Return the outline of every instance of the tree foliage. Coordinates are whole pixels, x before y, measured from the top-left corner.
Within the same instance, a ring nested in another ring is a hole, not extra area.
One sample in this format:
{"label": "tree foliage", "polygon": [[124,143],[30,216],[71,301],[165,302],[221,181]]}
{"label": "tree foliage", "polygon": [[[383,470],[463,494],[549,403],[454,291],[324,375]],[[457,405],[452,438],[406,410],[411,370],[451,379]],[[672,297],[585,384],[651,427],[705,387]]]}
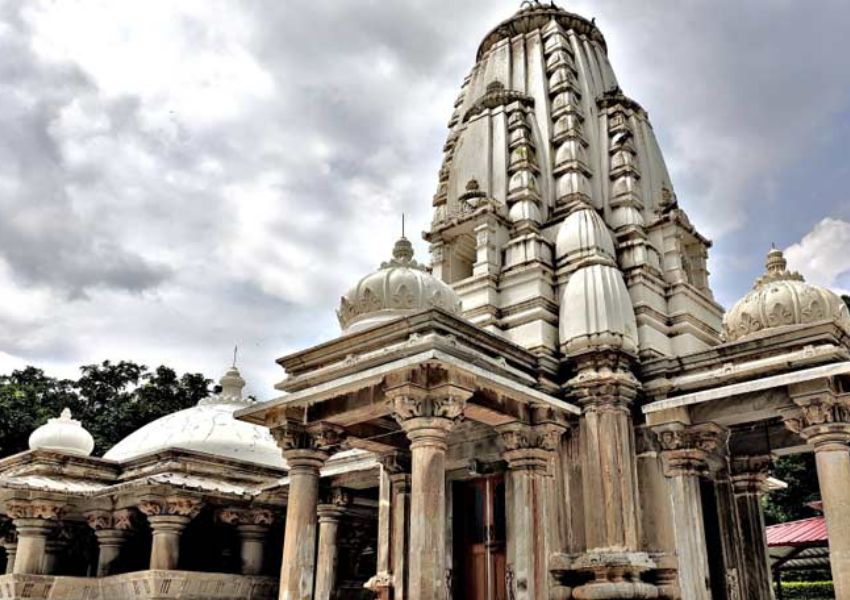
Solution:
{"label": "tree foliage", "polygon": [[152,371],[143,365],[127,361],[105,362],[81,367],[81,376],[76,380],[52,378],[39,369],[31,366],[0,377],[0,457],[28,449],[28,438],[33,430],[68,407],[92,434],[95,440],[95,454],[101,454],[128,434],[158,417],[193,405],[208,395],[208,386],[212,381],[197,373],[186,373],[180,376],[171,368],[161,366]]}
{"label": "tree foliage", "polygon": [[765,499],[765,520],[768,525],[816,516],[819,512],[806,505],[810,502],[820,499],[819,488],[814,457],[813,453],[805,453],[778,458],[774,466],[773,476],[789,484],[786,489],[772,491]]}

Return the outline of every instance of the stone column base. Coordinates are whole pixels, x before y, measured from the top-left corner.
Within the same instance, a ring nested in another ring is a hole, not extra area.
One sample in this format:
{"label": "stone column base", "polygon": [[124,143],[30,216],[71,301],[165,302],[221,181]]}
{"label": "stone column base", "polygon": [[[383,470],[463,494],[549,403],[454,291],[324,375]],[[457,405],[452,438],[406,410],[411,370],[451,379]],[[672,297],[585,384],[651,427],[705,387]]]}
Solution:
{"label": "stone column base", "polygon": [[658,586],[642,579],[651,575],[657,566],[648,554],[640,552],[621,552],[600,550],[574,556],[559,554],[553,555],[550,560],[550,570],[560,589],[572,587],[572,598],[579,600],[651,599],[660,598]]}
{"label": "stone column base", "polygon": [[393,587],[393,576],[388,573],[378,573],[372,577],[364,584],[364,588],[376,594],[377,600],[390,600]]}

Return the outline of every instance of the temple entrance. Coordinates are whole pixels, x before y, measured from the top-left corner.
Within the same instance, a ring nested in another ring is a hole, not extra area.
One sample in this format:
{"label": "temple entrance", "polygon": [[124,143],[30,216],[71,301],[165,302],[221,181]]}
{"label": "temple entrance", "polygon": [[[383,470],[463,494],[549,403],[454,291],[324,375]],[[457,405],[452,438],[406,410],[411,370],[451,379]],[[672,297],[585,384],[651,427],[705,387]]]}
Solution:
{"label": "temple entrance", "polygon": [[505,514],[505,491],[504,478],[500,475],[453,483],[453,541],[454,545],[453,586],[453,597],[468,600],[507,600],[506,585],[506,537]]}

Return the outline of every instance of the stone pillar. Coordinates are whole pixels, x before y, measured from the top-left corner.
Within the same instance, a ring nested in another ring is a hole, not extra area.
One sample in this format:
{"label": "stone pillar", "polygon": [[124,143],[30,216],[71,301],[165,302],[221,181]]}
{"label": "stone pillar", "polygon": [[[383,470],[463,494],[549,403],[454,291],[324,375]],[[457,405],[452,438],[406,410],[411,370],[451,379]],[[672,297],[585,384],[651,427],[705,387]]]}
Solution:
{"label": "stone pillar", "polygon": [[264,542],[274,518],[272,512],[266,509],[254,509],[228,508],[219,510],[216,515],[219,521],[236,527],[240,541],[240,550],[241,574],[248,576],[261,575],[264,563]]}
{"label": "stone pillar", "polygon": [[682,423],[670,423],[654,427],[662,450],[661,456],[670,495],[678,569],[679,586],[682,598],[693,600],[711,600],[708,558],[700,489],[700,477],[709,475],[709,456],[725,446],[729,432],[715,424],[686,425]]}
{"label": "stone pillar", "polygon": [[165,497],[149,497],[140,501],[138,506],[141,512],[146,515],[152,531],[152,545],[149,569],[154,570],[177,570],[179,566],[180,538],[184,529],[198,513],[201,508],[201,502],[194,498],[183,496]]}
{"label": "stone pillar", "polygon": [[[44,565],[41,572],[46,575],[58,575],[62,557],[67,547],[67,543],[65,540],[53,538],[53,539],[48,538],[45,548]],[[54,529],[53,534],[55,535],[60,532]]]}
{"label": "stone pillar", "polygon": [[6,512],[12,519],[18,535],[17,550],[13,570],[13,574],[45,574],[44,570],[47,565],[46,554],[48,536],[58,525],[63,506],[55,502],[44,500],[11,500],[6,503]]}
{"label": "stone pillar", "polygon": [[[647,553],[638,551],[639,528],[636,477],[636,455],[631,407],[639,386],[631,370],[631,357],[612,350],[575,357],[577,375],[567,383],[570,395],[582,408],[578,431],[580,446],[586,546],[586,552],[573,560],[564,561],[562,557],[553,562],[553,570],[564,588],[576,575],[590,580],[574,590],[574,596],[584,598],[618,598],[657,597],[657,587],[642,580],[656,566]],[[563,564],[569,564],[566,570],[576,572],[570,577],[562,576]]]}
{"label": "stone pillar", "polygon": [[513,542],[508,560],[514,589],[509,591],[509,596],[518,600],[535,600],[539,598],[549,598],[549,587],[548,558],[553,549],[549,547],[547,529],[557,522],[550,502],[551,496],[547,485],[552,475],[551,467],[563,433],[566,429],[566,418],[554,414],[546,416],[535,414],[534,424],[510,423],[497,428],[504,447],[503,456],[508,465],[508,479],[510,504],[507,508],[507,516],[511,523]]}
{"label": "stone pillar", "polygon": [[405,472],[397,472],[390,475],[392,490],[392,550],[391,554],[394,592],[392,596],[393,600],[406,600],[410,597],[408,593],[408,565],[411,479],[409,474]]}
{"label": "stone pillar", "polygon": [[376,574],[363,586],[376,594],[378,600],[406,600],[406,569],[409,513],[410,456],[402,452],[393,452],[379,456],[380,468],[379,479],[378,540]]}
{"label": "stone pillar", "polygon": [[727,468],[715,475],[714,487],[717,505],[717,513],[723,547],[722,546],[726,592],[728,600],[741,600],[746,597],[743,586],[742,571],[744,549],[742,545],[733,485]]}
{"label": "stone pillar", "polygon": [[330,456],[331,452],[341,441],[341,429],[322,423],[307,427],[295,422],[286,421],[271,429],[289,467],[289,488],[280,587],[280,600],[312,600],[314,596],[314,582],[316,558],[318,490],[321,468]]}
{"label": "stone pillar", "polygon": [[782,412],[787,427],[802,437],[814,450],[820,490],[829,539],[830,562],[836,598],[850,598],[850,492],[850,450],[847,445],[850,440],[850,394],[837,394],[837,384],[827,379],[788,387],[796,407]]}
{"label": "stone pillar", "polygon": [[101,577],[116,574],[115,564],[120,555],[121,549],[132,529],[132,512],[126,509],[113,512],[109,511],[94,511],[86,514],[88,524],[94,530],[98,543],[98,552],[97,577]]}
{"label": "stone pillar", "polygon": [[448,435],[462,415],[466,401],[471,395],[472,385],[470,381],[463,382],[460,375],[435,368],[423,367],[388,377],[386,394],[393,407],[393,414],[410,439],[411,463],[410,537],[408,578],[410,598],[418,600],[446,600],[448,596],[448,566],[446,562],[446,491],[445,466]]}
{"label": "stone pillar", "polygon": [[6,561],[5,574],[11,574],[14,568],[15,560],[17,549],[17,542],[6,540],[3,544],[6,554]]}
{"label": "stone pillar", "polygon": [[331,600],[335,589],[337,567],[338,545],[338,533],[339,523],[349,499],[342,490],[336,489],[331,492],[329,503],[319,504],[317,511],[319,525],[318,552],[316,574],[315,600]]}
{"label": "stone pillar", "polygon": [[771,575],[762,504],[766,481],[772,461],[771,456],[735,456],[731,462],[733,487],[741,547],[744,551],[741,557],[742,564],[739,575],[745,600],[769,600],[773,599]]}

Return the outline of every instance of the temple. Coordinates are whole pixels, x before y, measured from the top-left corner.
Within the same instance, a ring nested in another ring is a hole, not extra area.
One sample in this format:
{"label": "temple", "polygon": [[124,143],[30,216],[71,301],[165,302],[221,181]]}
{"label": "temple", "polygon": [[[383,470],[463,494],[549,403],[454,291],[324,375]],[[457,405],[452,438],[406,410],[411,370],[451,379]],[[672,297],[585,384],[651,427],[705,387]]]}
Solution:
{"label": "temple", "polygon": [[0,512],[12,525],[6,540],[7,574],[0,577],[0,598],[182,598],[314,600],[377,598],[382,600],[771,599],[771,579],[761,502],[773,460],[784,453],[815,453],[837,598],[850,598],[850,314],[839,296],[788,270],[782,251],[772,249],[753,289],[727,312],[713,299],[706,263],[710,242],[698,232],[679,203],[646,111],[621,90],[607,57],[606,41],[594,22],[549,4],[528,3],[485,36],[452,111],[429,227],[430,265],[417,262],[410,241],[402,237],[379,269],[358,280],[340,301],[340,336],[277,360],[283,371],[276,398],[258,403],[241,398],[244,382],[234,366],[221,379],[220,391],[196,407],[160,418],[96,458],[84,426],[66,413],[34,432],[30,451],[0,460]]}

